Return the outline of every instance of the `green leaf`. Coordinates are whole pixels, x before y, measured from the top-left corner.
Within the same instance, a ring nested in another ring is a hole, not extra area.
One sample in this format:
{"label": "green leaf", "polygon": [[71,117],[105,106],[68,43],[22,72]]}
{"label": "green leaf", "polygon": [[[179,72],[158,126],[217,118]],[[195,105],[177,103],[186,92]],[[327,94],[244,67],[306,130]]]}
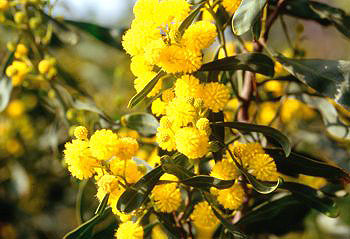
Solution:
{"label": "green leaf", "polygon": [[82,224],[78,227],[64,236],[63,239],[91,239],[93,236],[93,231],[94,227],[98,224],[107,216],[110,211],[111,210],[106,209],[109,196],[107,193],[99,205],[94,217]]}
{"label": "green leaf", "polygon": [[113,120],[111,120],[109,116],[108,116],[100,109],[99,109],[93,101],[89,99],[85,99],[84,101],[80,100],[75,100],[72,104],[73,107],[79,110],[84,110],[89,111],[95,113],[97,113],[100,117],[104,119],[108,122],[113,122]]}
{"label": "green leaf", "polygon": [[12,52],[8,57],[5,63],[2,68],[1,72],[0,87],[0,112],[1,112],[6,109],[7,106],[9,102],[13,86],[12,83],[11,79],[8,78],[5,73],[6,69],[11,63],[14,57],[14,52]]}
{"label": "green leaf", "polygon": [[331,25],[335,26],[337,29],[347,37],[350,38],[350,16],[346,14],[346,12],[341,9],[332,7],[326,4],[318,2],[306,0],[294,0],[292,1],[287,1],[285,6],[282,11],[282,13],[290,15],[296,17],[308,20],[312,20],[326,26]]}
{"label": "green leaf", "polygon": [[151,137],[155,135],[157,133],[157,129],[159,126],[159,124],[156,118],[152,115],[148,113],[132,113],[130,114],[124,115],[121,119],[121,123],[126,127],[135,130],[143,136],[147,137]]}
{"label": "green leaf", "polygon": [[161,166],[164,171],[164,172],[175,175],[176,176],[181,180],[184,180],[191,177],[195,176],[195,174],[180,164],[181,157],[178,157],[174,159],[168,156],[161,159],[162,160],[162,164]]}
{"label": "green leaf", "polygon": [[248,237],[242,233],[238,231],[237,227],[226,219],[227,218],[224,218],[218,210],[216,210],[215,202],[211,195],[206,193],[201,194],[203,195],[205,199],[210,205],[215,215],[220,221],[225,228],[233,234],[235,239],[247,239]]}
{"label": "green leaf", "polygon": [[261,133],[266,136],[266,137],[271,138],[276,141],[280,144],[284,151],[286,156],[290,155],[291,149],[291,144],[287,136],[286,136],[278,130],[271,127],[239,122],[216,122],[218,123],[213,123],[211,124],[224,127],[228,127],[243,131],[253,132],[257,132]]}
{"label": "green leaf", "polygon": [[201,9],[205,3],[206,2],[199,4],[183,21],[179,27],[178,30],[181,35],[183,35],[185,31],[192,23],[199,13]]}
{"label": "green leaf", "polygon": [[307,85],[311,87],[321,94],[325,96],[329,97],[333,99],[338,103],[346,107],[350,107],[350,61],[334,60],[312,59],[302,59],[304,60],[287,58],[280,54],[275,57],[283,66],[283,67],[302,82]]}
{"label": "green leaf", "polygon": [[112,29],[105,27],[100,26],[95,24],[83,22],[69,20],[65,20],[65,22],[76,27],[92,36],[98,40],[108,45],[116,48],[121,50],[122,48],[121,42],[117,41],[115,37],[111,34]]}
{"label": "green leaf", "polygon": [[261,204],[252,209],[237,222],[237,225],[244,225],[261,221],[265,221],[270,219],[280,214],[282,210],[291,205],[301,204],[300,203],[300,201],[296,199],[293,195],[288,195],[286,196],[272,201],[268,201]]}
{"label": "green leaf", "polygon": [[318,190],[312,188],[306,185],[301,184],[292,182],[285,182],[279,187],[289,191],[299,200],[307,205],[312,208],[317,210],[326,215],[330,217],[337,217],[339,214],[339,210],[336,204],[331,198],[326,196],[325,194]]}
{"label": "green leaf", "polygon": [[209,176],[203,175],[199,175],[201,176],[195,176],[181,181],[181,183],[185,184],[186,185],[202,189],[207,191],[210,190],[211,187],[214,187],[218,189],[225,189],[230,187],[234,184],[235,180],[221,180],[217,178]]}
{"label": "green leaf", "polygon": [[267,194],[271,193],[276,190],[281,183],[283,181],[279,178],[276,182],[266,182],[258,180],[255,176],[251,175],[247,170],[241,167],[239,167],[239,169],[253,187],[256,191],[262,194]]}
{"label": "green leaf", "polygon": [[122,194],[117,203],[117,209],[122,212],[129,213],[138,208],[145,202],[149,194],[152,190],[158,181],[160,177],[165,173],[160,166],[151,171],[145,175],[137,182],[133,185],[127,188],[123,194]]}
{"label": "green leaf", "polygon": [[155,213],[159,221],[162,228],[165,229],[165,230],[170,237],[168,238],[184,238],[181,236],[185,233],[180,228],[176,226],[176,223],[172,215],[172,214],[156,212]]}
{"label": "green leaf", "polygon": [[273,77],[274,73],[274,63],[272,59],[265,55],[260,53],[245,53],[234,56],[232,56],[210,62],[203,65],[198,71],[228,71],[243,70],[261,74],[268,76]]}
{"label": "green leaf", "polygon": [[327,164],[321,161],[317,161],[306,156],[293,152],[286,158],[282,151],[278,149],[265,149],[266,153],[273,157],[279,170],[286,171],[292,171],[292,173],[309,175],[318,177],[322,177],[326,178],[330,180],[350,182],[350,175],[346,172],[340,168]]}
{"label": "green leaf", "polygon": [[129,102],[128,107],[131,108],[132,108],[142,101],[143,99],[147,97],[148,93],[151,92],[154,87],[162,77],[166,75],[167,74],[163,71],[160,71],[143,89],[138,93],[134,96],[132,98]]}
{"label": "green leaf", "polygon": [[232,19],[232,26],[233,32],[237,35],[241,35],[249,31],[256,22],[259,17],[260,16],[263,9],[267,2],[267,0],[243,0],[241,4],[235,13]]}

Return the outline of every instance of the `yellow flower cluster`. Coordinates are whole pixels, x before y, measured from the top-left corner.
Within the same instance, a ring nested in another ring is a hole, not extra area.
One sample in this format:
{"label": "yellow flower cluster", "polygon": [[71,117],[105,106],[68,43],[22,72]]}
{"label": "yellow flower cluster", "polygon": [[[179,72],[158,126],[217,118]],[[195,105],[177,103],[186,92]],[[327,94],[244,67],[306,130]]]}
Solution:
{"label": "yellow flower cluster", "polygon": [[144,237],[144,232],[142,227],[136,223],[135,223],[131,221],[127,221],[119,225],[119,226],[115,234],[115,237],[118,239],[143,239]]}
{"label": "yellow flower cluster", "polygon": [[[197,71],[202,64],[202,55],[201,50],[211,45],[214,41],[217,35],[215,24],[205,21],[200,21],[196,22],[187,28],[182,34],[179,30],[179,26],[188,15],[190,11],[190,5],[184,0],[138,0],[133,9],[135,16],[130,28],[123,37],[122,44],[127,53],[132,56],[131,65],[131,71],[137,77],[134,84],[137,92],[143,89],[148,82],[155,77],[157,71],[161,69],[168,73],[191,73]],[[148,96],[150,97],[156,95],[162,87],[162,80],[159,80],[157,84]]]}
{"label": "yellow flower cluster", "polygon": [[143,176],[142,172],[136,164],[131,158],[138,152],[138,143],[134,138],[128,137],[121,137],[110,130],[105,129],[97,130],[89,139],[87,129],[82,126],[77,126],[74,131],[74,136],[77,138],[65,144],[64,157],[69,170],[73,176],[79,179],[86,179],[91,178],[94,174],[97,182],[97,198],[101,201],[107,193],[109,196],[108,204],[112,207],[112,211],[119,216],[124,218],[126,221],[129,217],[120,213],[116,207],[117,202],[120,196],[124,191],[125,186],[136,182]]}
{"label": "yellow flower cluster", "polygon": [[194,206],[194,209],[190,217],[196,227],[197,228],[202,229],[206,229],[211,230],[209,229],[214,229],[219,225],[219,221],[213,212],[211,206],[205,201],[203,201]]}
{"label": "yellow flower cluster", "polygon": [[31,68],[29,64],[28,65],[27,55],[29,50],[28,49],[25,45],[20,43],[17,46],[14,53],[14,57],[17,59],[13,61],[11,65],[9,65],[6,69],[6,75],[12,79],[12,84],[15,86],[20,85],[31,70]]}

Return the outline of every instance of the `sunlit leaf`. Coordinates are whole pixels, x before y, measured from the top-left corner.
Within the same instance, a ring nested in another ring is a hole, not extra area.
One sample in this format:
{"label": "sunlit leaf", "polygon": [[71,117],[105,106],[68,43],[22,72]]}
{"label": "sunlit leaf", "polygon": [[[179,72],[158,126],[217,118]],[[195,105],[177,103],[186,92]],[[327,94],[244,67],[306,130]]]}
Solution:
{"label": "sunlit leaf", "polygon": [[121,123],[126,127],[135,130],[143,136],[149,137],[154,136],[157,132],[157,128],[159,127],[159,123],[157,119],[152,115],[147,113],[133,113],[125,115],[121,118]]}
{"label": "sunlit leaf", "polygon": [[147,97],[148,93],[150,93],[155,86],[162,77],[166,75],[167,74],[163,71],[161,71],[148,83],[147,84],[140,92],[133,96],[128,105],[129,108],[132,108],[142,101],[144,99]]}
{"label": "sunlit leaf", "polygon": [[287,58],[280,54],[275,57],[283,66],[289,72],[305,84],[311,87],[321,94],[325,96],[329,97],[333,99],[340,104],[346,107],[350,107],[350,61],[334,60],[312,59],[295,59]]}
{"label": "sunlit leaf", "polygon": [[237,35],[241,35],[249,31],[253,26],[260,16],[263,9],[266,4],[267,0],[243,0],[241,4],[235,13],[232,19],[232,26],[233,32]]}
{"label": "sunlit leaf", "polygon": [[195,176],[181,181],[181,183],[185,184],[186,185],[198,188],[205,190],[210,190],[211,187],[214,187],[218,189],[225,189],[230,187],[234,184],[235,180],[221,180],[217,178],[209,176],[203,175],[198,175],[200,176]]}
{"label": "sunlit leaf", "polygon": [[233,128],[241,131],[252,132],[257,132],[261,133],[267,137],[272,139],[279,143],[283,149],[287,157],[290,154],[291,150],[291,144],[287,136],[286,136],[278,130],[271,127],[265,126],[246,123],[240,122],[219,122],[217,123],[213,123],[213,126],[214,125]]}
{"label": "sunlit leaf", "polygon": [[211,62],[204,64],[198,71],[228,71],[243,70],[261,74],[268,76],[273,77],[274,73],[274,63],[271,58],[263,54],[259,53],[245,53],[237,55],[226,57],[226,58],[215,60]]}
{"label": "sunlit leaf", "polygon": [[337,217],[339,214],[339,210],[335,202],[329,197],[320,191],[312,188],[306,185],[292,182],[286,182],[282,184],[281,183],[280,187],[289,191],[299,200],[304,203],[308,206],[321,212],[326,215],[330,217]]}

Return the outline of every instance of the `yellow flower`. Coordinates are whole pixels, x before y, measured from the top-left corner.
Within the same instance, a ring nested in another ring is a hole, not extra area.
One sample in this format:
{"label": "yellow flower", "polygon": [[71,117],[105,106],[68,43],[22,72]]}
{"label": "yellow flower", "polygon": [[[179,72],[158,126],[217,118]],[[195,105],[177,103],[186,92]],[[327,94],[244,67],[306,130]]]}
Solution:
{"label": "yellow flower", "polygon": [[158,40],[153,40],[149,42],[146,46],[144,50],[145,52],[144,54],[147,64],[156,65],[158,64],[160,58],[160,54],[163,48],[167,46],[166,45],[163,40],[164,39],[156,39]]}
{"label": "yellow flower", "polygon": [[[229,145],[229,149],[233,152],[234,156],[239,160],[237,161],[243,165],[241,166],[247,167],[254,156],[254,155],[259,154],[263,154],[265,153],[262,147],[259,143],[246,143],[246,144],[235,141],[233,144]],[[227,157],[231,159],[231,157],[227,152]]]}
{"label": "yellow flower", "polygon": [[276,181],[278,178],[278,174],[275,162],[274,161],[268,154],[255,154],[253,158],[250,160],[249,165],[249,172],[253,175],[258,179],[264,181]]}
{"label": "yellow flower", "polygon": [[108,174],[104,174],[97,182],[98,189],[97,191],[97,195],[96,195],[99,200],[102,201],[106,194],[109,194],[109,199],[108,204],[111,205],[116,200],[118,200],[123,191],[123,189],[121,186],[117,177],[113,175]]}
{"label": "yellow flower", "polygon": [[158,127],[156,136],[156,140],[159,145],[159,147],[165,150],[169,151],[176,150],[175,137],[173,130],[171,128],[165,127]]}
{"label": "yellow flower", "polygon": [[[148,72],[144,72],[143,75],[135,79],[134,84],[135,89],[137,92],[138,93],[143,90],[146,85],[157,75],[155,72],[150,71]],[[154,87],[147,96],[150,97],[154,96],[161,90],[162,86],[162,79],[160,79]]]}
{"label": "yellow flower", "polygon": [[166,103],[159,98],[155,99],[152,103],[151,108],[153,114],[157,116],[160,116],[166,114],[166,111],[167,103]]}
{"label": "yellow flower", "polygon": [[128,160],[132,158],[132,156],[135,156],[139,148],[139,146],[137,140],[131,137],[121,137],[123,138],[119,138],[118,143],[117,149],[115,155],[117,158],[125,160]]}
{"label": "yellow flower", "polygon": [[203,86],[204,85],[200,84],[199,79],[191,75],[185,75],[180,78],[176,80],[175,87],[175,95],[178,97],[183,97],[181,98],[190,97],[199,98],[203,90]]}
{"label": "yellow flower", "polygon": [[241,205],[243,203],[245,194],[243,189],[239,184],[235,183],[232,187],[228,188],[229,189],[218,190],[218,194],[217,199],[220,204],[223,205],[224,208],[232,210],[238,209]]}
{"label": "yellow flower", "polygon": [[38,67],[39,72],[44,75],[48,78],[50,79],[56,75],[57,73],[57,71],[55,67],[56,61],[56,59],[54,58],[47,58],[49,59],[44,59],[39,62]]}
{"label": "yellow flower", "polygon": [[119,225],[119,226],[115,234],[116,239],[143,239],[144,232],[142,227],[136,223],[135,223],[131,221],[127,221]]}
{"label": "yellow flower", "polygon": [[145,72],[149,72],[152,71],[152,66],[147,63],[147,60],[146,60],[144,55],[137,55],[133,57],[132,56],[130,67],[131,71],[134,75],[138,77],[142,76]]}
{"label": "yellow flower", "polygon": [[214,167],[212,169],[210,175],[216,178],[223,180],[230,180],[237,179],[240,174],[233,161],[228,159],[224,159],[220,161],[215,163]]}
{"label": "yellow flower", "polygon": [[[176,183],[167,183],[169,184],[156,185],[152,191],[152,199],[154,200],[156,209],[162,212],[170,213],[177,210],[181,204],[182,199],[181,198],[181,193],[179,188],[178,188]],[[165,180],[178,181],[178,178],[176,176],[169,174],[165,174],[159,179],[161,180]]]}
{"label": "yellow flower", "polygon": [[9,4],[8,0],[0,0],[0,11],[4,11],[8,9],[9,8]]}
{"label": "yellow flower", "polygon": [[222,3],[223,6],[228,13],[233,14],[234,14],[240,5],[242,0],[223,0]]}
{"label": "yellow flower", "polygon": [[211,206],[205,201],[203,201],[194,206],[194,209],[190,217],[196,227],[202,229],[212,229],[217,227],[219,223],[219,221],[216,217],[212,210]]}
{"label": "yellow flower", "polygon": [[88,132],[88,130],[83,126],[77,126],[79,127],[75,127],[74,132],[74,136],[78,139],[83,140],[87,140]]}
{"label": "yellow flower", "polygon": [[18,43],[15,53],[15,58],[19,59],[27,55],[28,53],[28,49],[25,45],[20,43],[19,45]]}
{"label": "yellow flower", "polygon": [[272,92],[274,96],[281,96],[283,93],[284,88],[282,82],[276,80],[272,80],[267,82],[264,84],[264,90],[269,91],[267,92]]}
{"label": "yellow flower", "polygon": [[206,118],[200,118],[196,123],[196,128],[204,132],[208,135],[210,135],[211,131],[210,124],[209,120]]}
{"label": "yellow flower", "polygon": [[292,120],[296,115],[300,115],[301,110],[302,106],[303,103],[296,99],[292,98],[287,98],[283,103],[281,111],[281,120],[284,122],[288,122]]}
{"label": "yellow flower", "polygon": [[159,2],[158,0],[137,0],[133,8],[133,12],[136,18],[148,20],[152,20],[152,19],[156,13],[156,8]]}
{"label": "yellow flower", "polygon": [[21,84],[25,77],[29,72],[30,70],[29,66],[25,63],[20,61],[13,61],[13,63],[9,66],[6,69],[6,75],[12,79],[12,84],[15,86]]}
{"label": "yellow flower", "polygon": [[152,228],[151,238],[154,239],[168,239],[168,235],[164,232],[159,224],[158,224]]}
{"label": "yellow flower", "polygon": [[162,100],[167,103],[168,103],[174,99],[175,98],[175,94],[173,90],[172,89],[168,89],[162,92]]}
{"label": "yellow flower", "polygon": [[230,91],[228,87],[223,84],[222,84],[215,82],[210,82],[212,83],[205,84],[202,96],[205,106],[212,110],[214,112],[218,112],[223,109],[229,100],[230,96]]}
{"label": "yellow flower", "polygon": [[156,12],[157,12],[154,18],[158,25],[162,26],[163,25],[168,25],[173,23],[171,22],[178,22],[183,20],[186,18],[190,11],[190,5],[185,1],[187,0],[163,0],[161,1],[160,1],[157,7]]}
{"label": "yellow flower", "polygon": [[196,121],[197,117],[197,112],[194,106],[187,102],[186,99],[180,98],[175,98],[169,103],[167,108],[166,110],[166,114],[175,127],[186,126],[190,123]]}
{"label": "yellow flower", "polygon": [[25,111],[25,106],[21,100],[14,100],[9,103],[9,104],[6,111],[9,116],[15,118],[21,116]]}
{"label": "yellow flower", "polygon": [[71,142],[67,142],[65,145],[64,155],[65,161],[68,165],[68,169],[75,178],[82,179],[86,179],[91,177],[95,172],[94,168],[99,165],[97,160],[91,156],[91,153],[89,149],[89,142],[78,139]]}
{"label": "yellow flower", "polygon": [[130,184],[136,183],[142,176],[142,174],[138,169],[137,165],[134,161],[130,160],[123,160],[115,159],[110,162],[110,170],[112,171],[113,175],[124,177],[125,177],[126,181]]}
{"label": "yellow flower", "polygon": [[160,53],[158,65],[162,67],[166,72],[171,73],[183,72],[184,73],[191,73],[197,70],[201,67],[202,63],[202,56],[200,52],[189,49],[176,45],[171,45],[162,49]]}
{"label": "yellow flower", "polygon": [[89,143],[92,155],[98,159],[99,160],[108,160],[112,158],[116,154],[119,145],[118,138],[117,134],[113,133],[111,130],[101,129],[102,130],[97,130],[91,137]]}
{"label": "yellow flower", "polygon": [[272,102],[265,102],[261,104],[259,113],[258,114],[257,121],[261,124],[267,125],[268,124],[273,120],[276,115],[278,106],[276,103]]}
{"label": "yellow flower", "polygon": [[195,128],[191,127],[187,127],[177,130],[177,131],[175,135],[175,139],[176,145],[177,150],[187,156],[188,158],[193,159],[200,158],[204,156],[208,153],[209,147],[209,139],[207,135],[199,130]]}
{"label": "yellow flower", "polygon": [[214,41],[217,35],[216,29],[215,25],[207,21],[198,21],[188,27],[188,28],[185,32],[182,39],[182,44],[187,48],[192,49],[196,51],[200,51],[202,49],[209,47]]}

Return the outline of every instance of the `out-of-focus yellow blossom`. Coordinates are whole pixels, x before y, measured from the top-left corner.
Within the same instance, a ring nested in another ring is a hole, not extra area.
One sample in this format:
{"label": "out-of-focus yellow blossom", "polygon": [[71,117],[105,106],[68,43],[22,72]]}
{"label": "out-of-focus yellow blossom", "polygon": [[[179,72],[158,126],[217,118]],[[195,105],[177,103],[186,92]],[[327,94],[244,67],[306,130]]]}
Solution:
{"label": "out-of-focus yellow blossom", "polygon": [[211,171],[210,175],[213,177],[223,180],[230,180],[237,179],[240,174],[237,168],[232,160],[225,158],[220,161],[216,162],[214,166]]}
{"label": "out-of-focus yellow blossom", "polygon": [[203,86],[204,85],[200,84],[199,79],[191,75],[185,75],[176,80],[175,87],[175,93],[177,97],[183,97],[181,98],[190,97],[199,98],[201,95],[203,90]]}
{"label": "out-of-focus yellow blossom", "polygon": [[327,184],[327,180],[325,178],[312,176],[306,175],[301,174],[298,178],[298,182],[304,184],[305,184],[315,189],[319,189],[323,187]]}
{"label": "out-of-focus yellow blossom", "polygon": [[223,84],[216,82],[210,82],[212,83],[205,84],[202,96],[205,106],[212,110],[214,112],[219,112],[219,111],[224,109],[225,106],[229,100],[230,96],[230,91],[228,87]]}
{"label": "out-of-focus yellow blossom", "polygon": [[223,0],[222,3],[223,6],[228,13],[233,14],[234,14],[240,5],[242,0]]}
{"label": "out-of-focus yellow blossom", "polygon": [[214,229],[218,226],[219,222],[219,221],[213,212],[211,206],[205,201],[199,203],[194,206],[194,209],[190,217],[197,229]]}
{"label": "out-of-focus yellow blossom", "polygon": [[113,133],[111,130],[101,129],[101,130],[94,131],[96,132],[91,136],[89,143],[90,148],[91,150],[92,156],[96,157],[99,160],[108,160],[112,158],[116,154],[119,145],[118,138],[117,134]]}
{"label": "out-of-focus yellow blossom", "polygon": [[55,67],[56,63],[56,59],[54,58],[46,58],[48,59],[44,59],[39,62],[38,67],[39,72],[44,75],[49,79],[50,79],[56,75],[57,73],[57,69]]}
{"label": "out-of-focus yellow blossom", "polygon": [[[155,208],[161,212],[163,212],[170,213],[177,210],[181,204],[182,199],[181,198],[181,194],[180,190],[177,186],[177,183],[167,183],[169,184],[156,185],[152,191],[152,195],[151,196],[155,203]],[[165,180],[178,181],[178,178],[176,176],[169,174],[165,174],[159,179],[161,180]]]}
{"label": "out-of-focus yellow blossom", "polygon": [[224,208],[232,210],[238,209],[242,204],[244,200],[245,194],[243,188],[237,183],[236,183],[231,187],[226,189],[220,190],[218,190],[217,200]]}
{"label": "out-of-focus yellow blossom", "polygon": [[134,161],[130,160],[123,160],[115,159],[110,162],[110,169],[114,175],[118,176],[125,177],[126,181],[130,184],[136,183],[142,176],[142,174],[139,170],[136,163]]}
{"label": "out-of-focus yellow blossom", "polygon": [[233,98],[229,100],[225,107],[224,114],[225,121],[230,122],[230,121],[234,121],[235,113],[237,110],[239,106],[239,100],[237,98]]}
{"label": "out-of-focus yellow blossom", "polygon": [[249,172],[253,175],[258,179],[264,181],[275,181],[277,180],[279,175],[277,171],[276,165],[273,159],[267,154],[255,154],[249,164]]}
{"label": "out-of-focus yellow blossom", "polygon": [[116,239],[143,239],[144,232],[142,226],[138,225],[138,223],[135,223],[131,221],[127,221],[119,225],[119,226],[115,234]]}
{"label": "out-of-focus yellow blossom", "polygon": [[265,102],[260,105],[260,108],[258,113],[257,122],[260,124],[266,125],[270,123],[275,117],[277,112],[278,104],[271,102]]}
{"label": "out-of-focus yellow blossom", "polygon": [[167,235],[163,230],[159,224],[155,226],[152,229],[151,238],[154,239],[168,239],[168,236]]}
{"label": "out-of-focus yellow blossom", "polygon": [[197,117],[197,113],[196,108],[185,99],[183,98],[175,98],[169,103],[167,108],[166,110],[166,114],[175,127],[186,126],[190,123],[196,121]]}
{"label": "out-of-focus yellow blossom", "polygon": [[19,43],[21,44],[18,44],[14,55],[15,57],[15,58],[19,59],[24,57],[27,56],[28,52],[28,48],[23,44]]}
{"label": "out-of-focus yellow blossom", "polygon": [[[146,85],[156,76],[156,73],[154,72],[148,71],[150,72],[145,72],[139,77],[135,79],[134,84],[135,89],[137,92],[138,93],[142,90],[143,90]],[[155,86],[147,96],[150,97],[154,96],[161,90],[162,86],[162,79],[160,79]]]}
{"label": "out-of-focus yellow blossom", "polygon": [[29,72],[30,71],[30,67],[25,63],[21,61],[13,61],[13,63],[9,66],[6,69],[6,75],[12,79],[12,83],[15,87],[16,86],[22,83],[25,77]]}
{"label": "out-of-focus yellow blossom", "polygon": [[9,8],[9,4],[8,0],[0,0],[0,11],[4,11],[8,9]]}
{"label": "out-of-focus yellow blossom", "polygon": [[198,21],[188,27],[188,28],[185,32],[182,38],[182,42],[185,47],[191,49],[191,48],[196,51],[200,51],[202,49],[209,47],[214,41],[217,35],[216,29],[215,25],[207,21]]}
{"label": "out-of-focus yellow blossom", "polygon": [[9,103],[9,104],[6,111],[9,116],[15,118],[21,116],[22,116],[25,111],[25,107],[24,103],[20,100],[14,100]]}
{"label": "out-of-focus yellow blossom", "polygon": [[180,129],[176,131],[175,136],[176,147],[178,151],[182,153],[191,159],[201,158],[207,154],[209,149],[209,139],[207,134],[193,127],[186,127]]}
{"label": "out-of-focus yellow blossom", "polygon": [[252,42],[246,42],[245,41],[244,46],[248,52],[253,52],[254,50],[254,43]]}
{"label": "out-of-focus yellow blossom", "polygon": [[83,140],[87,140],[88,136],[88,130],[83,126],[78,126],[74,128],[74,136],[78,139]]}
{"label": "out-of-focus yellow blossom", "polygon": [[[227,42],[225,48],[226,46],[227,56],[232,56],[236,54],[236,45],[232,42]],[[225,54],[225,52],[223,48],[220,48],[218,56],[218,59],[222,59],[222,58],[226,57]]]}
{"label": "out-of-focus yellow blossom", "polygon": [[294,119],[308,119],[312,118],[315,114],[315,112],[305,104],[302,102],[294,98],[287,98],[283,103],[281,111],[281,120],[284,122],[289,122],[293,120]]}
{"label": "out-of-focus yellow blossom", "polygon": [[167,103],[163,101],[159,98],[155,99],[152,103],[151,108],[152,112],[154,115],[159,116],[166,114],[166,111]]}
{"label": "out-of-focus yellow blossom", "polygon": [[25,12],[21,12],[23,11],[19,12],[16,12],[14,16],[14,19],[15,23],[20,24],[24,23],[27,19],[27,14],[26,16]]}
{"label": "out-of-focus yellow blossom", "polygon": [[91,177],[95,172],[94,168],[98,166],[98,161],[92,157],[89,147],[89,142],[77,139],[71,142],[67,142],[65,145],[64,155],[65,161],[68,165],[68,169],[75,178],[82,179],[87,179]]}
{"label": "out-of-focus yellow blossom", "polygon": [[23,147],[19,141],[15,139],[10,139],[6,141],[6,149],[9,154],[17,156],[23,154]]}
{"label": "out-of-focus yellow blossom", "polygon": [[272,92],[274,96],[281,96],[283,94],[284,86],[283,88],[283,83],[279,81],[275,80],[273,80],[266,82],[264,85],[264,90],[270,92]]}
{"label": "out-of-focus yellow blossom", "polygon": [[137,151],[138,151],[139,147],[137,140],[131,137],[121,137],[120,139],[119,137],[117,149],[115,153],[115,156],[120,159],[127,160],[131,159],[132,157],[132,156],[136,155]]}
{"label": "out-of-focus yellow blossom", "polygon": [[122,129],[118,131],[118,135],[121,137],[130,137],[134,139],[138,139],[140,136],[136,130],[124,129]]}
{"label": "out-of-focus yellow blossom", "polygon": [[174,89],[168,89],[162,92],[162,100],[167,103],[168,103],[174,99],[175,98],[175,94],[173,90]]}

